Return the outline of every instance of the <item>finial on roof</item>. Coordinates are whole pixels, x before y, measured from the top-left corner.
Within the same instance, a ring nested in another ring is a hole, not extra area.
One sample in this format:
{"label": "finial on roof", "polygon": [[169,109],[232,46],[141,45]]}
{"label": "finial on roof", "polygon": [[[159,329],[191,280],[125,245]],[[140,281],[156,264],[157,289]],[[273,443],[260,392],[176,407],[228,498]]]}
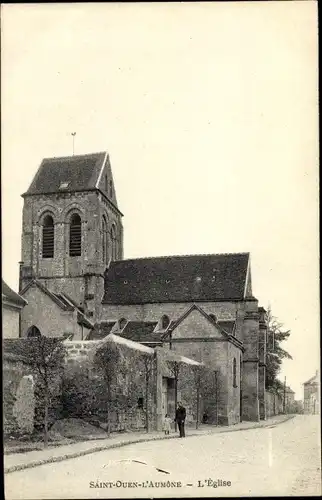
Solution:
{"label": "finial on roof", "polygon": [[76,132],[72,132],[71,134],[72,138],[72,154],[74,157],[75,141]]}

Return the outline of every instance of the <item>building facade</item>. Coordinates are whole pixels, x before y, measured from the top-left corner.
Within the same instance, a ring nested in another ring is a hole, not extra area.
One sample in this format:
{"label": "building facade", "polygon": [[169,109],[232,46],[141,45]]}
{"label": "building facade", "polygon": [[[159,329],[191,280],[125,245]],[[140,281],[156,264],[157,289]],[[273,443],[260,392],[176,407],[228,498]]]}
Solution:
{"label": "building facade", "polygon": [[[118,207],[108,153],[93,154],[43,160],[28,190],[24,195],[22,246],[22,261],[20,265],[21,294],[34,304],[42,297],[43,311],[32,305],[22,313],[22,335],[26,336],[31,327],[43,329],[45,334],[56,336],[60,332],[78,334],[77,327],[69,326],[82,314],[84,323],[96,325],[86,338],[92,339],[113,333],[152,347],[161,347],[201,362],[220,374],[222,391],[218,410],[222,423],[233,424],[243,420],[257,421],[266,418],[265,388],[266,332],[265,310],[260,306],[252,291],[250,255],[248,253],[174,256],[123,260],[122,214]],[[44,326],[44,313],[51,311]],[[75,314],[68,310],[68,303],[73,305]]]}
{"label": "building facade", "polygon": [[2,332],[3,338],[17,338],[20,336],[21,324],[21,311],[28,303],[25,298],[18,294],[13,290],[2,280]]}
{"label": "building facade", "polygon": [[304,386],[304,414],[318,414],[320,411],[320,378],[317,370],[315,375],[303,384]]}

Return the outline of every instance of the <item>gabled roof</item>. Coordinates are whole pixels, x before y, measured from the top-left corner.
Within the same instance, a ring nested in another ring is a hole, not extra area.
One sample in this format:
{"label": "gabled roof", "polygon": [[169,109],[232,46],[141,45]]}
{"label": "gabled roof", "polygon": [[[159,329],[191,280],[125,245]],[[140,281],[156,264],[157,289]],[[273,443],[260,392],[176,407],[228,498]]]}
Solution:
{"label": "gabled roof", "polygon": [[86,339],[87,340],[101,340],[107,336],[111,331],[115,323],[115,321],[103,321],[99,323],[94,325],[94,327],[89,333]]}
{"label": "gabled roof", "polygon": [[94,325],[86,316],[78,304],[65,293],[55,293],[49,290],[46,286],[42,284],[40,280],[34,279],[27,284],[21,292],[22,295],[25,294],[28,289],[33,286],[36,286],[64,311],[77,311],[77,322],[83,325],[87,328],[92,329]]}
{"label": "gabled roof", "polygon": [[177,353],[173,351],[168,349],[164,349],[163,347],[156,347],[155,350],[157,354],[162,357],[164,361],[169,361],[191,365],[198,366],[204,366],[203,362],[199,362],[193,359],[180,355]]}
{"label": "gabled roof", "polygon": [[102,302],[108,304],[134,304],[172,302],[189,302],[208,301],[243,300],[245,296],[245,288],[249,258],[249,253],[240,253],[236,254],[223,254],[158,257],[115,261],[111,263],[105,274],[105,293]]}
{"label": "gabled roof", "polygon": [[7,301],[16,305],[19,307],[24,307],[28,302],[22,297],[8,286],[2,278],[2,299],[3,301]]}
{"label": "gabled roof", "polygon": [[38,280],[37,279],[33,279],[28,282],[28,283],[23,289],[21,292],[21,296],[25,294],[27,290],[33,286],[37,287],[44,293],[63,310],[70,310],[70,311],[74,310],[72,304],[68,303],[60,298],[59,295],[52,292]]}
{"label": "gabled roof", "polygon": [[143,345],[137,342],[124,338],[123,338],[118,335],[114,334],[110,334],[104,339],[103,343],[108,342],[112,342],[116,344],[125,346],[131,349],[143,352],[150,355],[154,355],[154,350],[151,348]]}
{"label": "gabled roof", "polygon": [[[99,152],[90,154],[61,157],[47,158],[43,159],[40,166],[37,171],[29,188],[23,196],[43,194],[94,190],[99,188],[114,206],[117,208],[117,203],[110,164],[107,152]],[[112,183],[112,190],[105,191],[102,187],[102,173],[105,169],[108,181]]]}
{"label": "gabled roof", "polygon": [[[207,314],[203,309],[196,304],[193,304],[187,309],[177,321],[175,321],[167,331],[164,339],[174,331],[184,319],[186,319],[192,311],[196,310],[206,318],[221,334],[224,339],[230,342],[243,351],[244,351],[243,345],[241,341],[240,341],[232,335],[227,332],[220,326],[218,322],[214,320],[212,316]],[[190,336],[193,337],[194,335]]]}
{"label": "gabled roof", "polygon": [[154,330],[158,322],[129,321],[128,321],[122,332],[118,334],[123,337],[137,342],[152,343],[156,343],[154,342],[161,343],[162,333],[154,333]]}
{"label": "gabled roof", "polygon": [[303,383],[305,384],[303,385],[310,384],[319,384],[319,379],[318,372],[316,372],[316,374],[307,381]]}

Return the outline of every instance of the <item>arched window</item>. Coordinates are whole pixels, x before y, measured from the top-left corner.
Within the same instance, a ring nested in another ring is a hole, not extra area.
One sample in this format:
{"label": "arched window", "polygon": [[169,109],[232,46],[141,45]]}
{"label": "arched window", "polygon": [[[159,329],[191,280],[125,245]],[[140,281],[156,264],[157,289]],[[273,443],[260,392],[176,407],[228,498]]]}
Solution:
{"label": "arched window", "polygon": [[108,179],[107,175],[105,175],[104,180],[104,189],[107,194],[108,191]]}
{"label": "arched window", "polygon": [[237,365],[236,358],[234,358],[233,361],[233,387],[236,388],[237,386]]}
{"label": "arched window", "polygon": [[170,320],[168,316],[167,315],[163,315],[161,319],[161,329],[164,330],[169,326],[170,322]]}
{"label": "arched window", "polygon": [[70,227],[69,250],[69,255],[73,257],[76,256],[80,256],[81,254],[81,238],[82,234],[81,223],[81,219],[79,215],[74,213],[71,217],[70,222]]}
{"label": "arched window", "polygon": [[52,216],[48,215],[46,215],[43,222],[42,233],[42,257],[45,258],[53,258],[54,256],[54,224]]}
{"label": "arched window", "polygon": [[107,246],[108,248],[107,241],[107,222],[105,216],[103,216],[102,221],[102,255],[103,263],[106,264],[108,259],[107,254]]}
{"label": "arched window", "polygon": [[111,240],[112,254],[111,256],[112,260],[116,260],[117,258],[117,245],[116,232],[116,228],[114,224],[112,224],[111,229]]}
{"label": "arched window", "polygon": [[30,327],[27,332],[27,336],[28,338],[37,337],[41,337],[41,335],[40,330],[34,325]]}
{"label": "arched window", "polygon": [[113,194],[113,184],[111,179],[109,182],[109,197],[112,198]]}

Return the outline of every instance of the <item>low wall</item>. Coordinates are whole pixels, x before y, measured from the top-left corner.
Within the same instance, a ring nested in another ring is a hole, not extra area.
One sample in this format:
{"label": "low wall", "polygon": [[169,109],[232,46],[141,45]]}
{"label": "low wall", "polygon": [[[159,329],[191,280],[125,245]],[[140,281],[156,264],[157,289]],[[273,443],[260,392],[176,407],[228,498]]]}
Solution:
{"label": "low wall", "polygon": [[4,436],[30,434],[34,428],[35,403],[34,390],[34,376],[33,371],[29,364],[23,361],[17,357],[4,355],[3,360],[3,426]]}
{"label": "low wall", "polygon": [[271,417],[282,413],[283,411],[283,401],[281,395],[268,391],[266,391],[266,415],[267,417]]}
{"label": "low wall", "polygon": [[[63,389],[63,414],[64,418],[74,417],[81,418],[105,428],[109,422],[110,431],[141,430],[146,429],[146,386],[144,358],[139,350],[130,349],[126,346],[112,343],[105,343],[106,347],[116,349],[118,353],[117,360],[114,367],[112,360],[110,371],[110,384],[106,380],[106,375],[97,362],[95,356],[99,347],[103,345],[101,341],[65,341],[66,353]],[[156,370],[151,360],[151,371],[148,384],[148,396],[149,430],[156,428]]]}

